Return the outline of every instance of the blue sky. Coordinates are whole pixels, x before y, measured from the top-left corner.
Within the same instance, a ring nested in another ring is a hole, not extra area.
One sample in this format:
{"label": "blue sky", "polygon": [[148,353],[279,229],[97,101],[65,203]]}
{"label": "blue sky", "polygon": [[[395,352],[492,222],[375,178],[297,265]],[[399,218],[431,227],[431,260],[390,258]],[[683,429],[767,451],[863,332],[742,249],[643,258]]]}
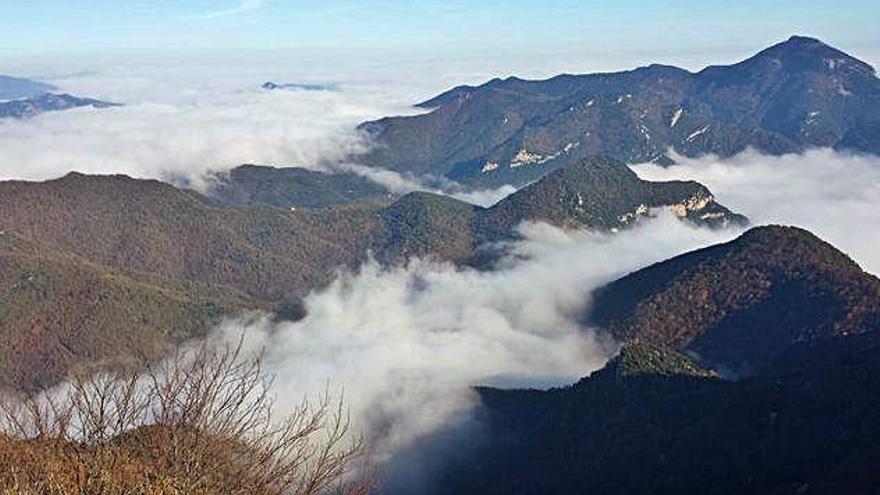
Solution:
{"label": "blue sky", "polygon": [[0,60],[9,64],[26,57],[101,57],[218,56],[259,52],[280,52],[318,57],[440,59],[501,54],[582,53],[605,58],[609,65],[616,59],[674,62],[699,67],[703,62],[730,62],[794,33],[812,35],[874,63],[880,48],[880,3],[863,0],[739,0],[735,1],[563,0],[325,0],[321,2],[291,0],[0,0],[0,29],[4,34],[4,43],[0,44]]}

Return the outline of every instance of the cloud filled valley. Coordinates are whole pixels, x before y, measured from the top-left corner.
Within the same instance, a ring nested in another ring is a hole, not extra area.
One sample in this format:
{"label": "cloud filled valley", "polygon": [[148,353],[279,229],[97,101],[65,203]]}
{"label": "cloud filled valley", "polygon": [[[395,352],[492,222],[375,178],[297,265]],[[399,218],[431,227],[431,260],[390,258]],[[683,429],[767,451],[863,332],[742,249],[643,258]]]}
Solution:
{"label": "cloud filled valley", "polygon": [[[308,317],[297,323],[274,322],[268,315],[228,320],[214,332],[232,339],[243,333],[254,347],[265,347],[281,396],[296,401],[303,393],[318,394],[328,383],[345,389],[360,424],[375,435],[386,455],[425,435],[475,404],[468,387],[484,384],[543,387],[570,383],[602,366],[617,345],[584,325],[590,291],[620,276],[687,251],[730,240],[742,231],[696,229],[662,212],[634,229],[611,235],[563,229],[539,223],[521,225],[522,240],[510,244],[512,254],[494,271],[482,272],[427,260],[413,260],[403,267],[384,269],[372,261],[354,272],[342,272],[336,282],[304,299]],[[366,81],[343,84],[340,91],[263,91],[252,78],[226,77],[221,85],[190,74],[178,84],[158,75],[115,73],[85,74],[66,81],[73,90],[125,102],[127,106],[100,110],[77,110],[43,115],[30,120],[0,122],[0,177],[34,180],[53,179],[71,170],[94,174],[122,174],[173,181],[208,190],[212,175],[243,163],[298,166],[317,170],[355,172],[399,195],[412,191],[451,192],[461,200],[488,206],[515,190],[512,186],[472,191],[444,179],[408,177],[393,171],[344,162],[349,155],[365,150],[372,144],[354,129],[359,122],[384,115],[412,113],[401,96],[421,93],[418,89]],[[696,180],[708,186],[719,200],[749,217],[754,224],[780,223],[802,226],[835,243],[873,273],[880,271],[880,261],[872,247],[880,243],[880,232],[869,226],[879,225],[873,203],[880,192],[880,162],[875,158],[815,149],[802,155],[766,156],[751,150],[728,159],[676,157],[679,164],[668,167],[646,164],[631,167],[643,178],[651,180]]]}
{"label": "cloud filled valley", "polygon": [[306,318],[296,323],[274,322],[267,316],[226,321],[217,331],[221,337],[233,341],[243,334],[251,349],[265,349],[268,366],[275,376],[278,395],[294,402],[304,394],[318,394],[329,384],[343,389],[357,423],[376,442],[375,449],[386,456],[459,417],[475,405],[470,386],[545,387],[569,384],[597,369],[616,351],[616,343],[584,325],[591,290],[625,273],[679,253],[730,239],[735,231],[715,232],[686,225],[667,213],[634,230],[610,236],[578,231],[566,231],[542,223],[522,226],[523,240],[513,245],[512,256],[498,270],[484,272],[416,259],[404,267],[382,269],[372,261],[353,274],[344,274],[328,288],[305,298]]}
{"label": "cloud filled valley", "polygon": [[362,122],[388,115],[418,114],[408,99],[424,93],[424,88],[404,80],[381,82],[357,76],[341,87],[316,92],[297,89],[265,90],[257,78],[210,69],[189,71],[173,71],[157,67],[78,74],[56,80],[62,90],[100,96],[123,106],[104,109],[82,108],[44,114],[30,119],[0,119],[0,178],[37,181],[57,178],[71,171],[89,174],[123,174],[138,178],[153,178],[208,192],[218,175],[242,164],[300,167],[326,172],[341,171],[360,175],[386,188],[392,195],[416,191],[448,193],[464,200],[488,206],[514,190],[508,186],[482,190],[467,190],[453,182],[433,177],[422,178],[349,162],[345,160],[370,148],[369,138],[355,128]]}
{"label": "cloud filled valley", "polygon": [[[330,288],[311,294],[305,301],[308,317],[298,323],[274,323],[268,318],[227,321],[218,331],[229,339],[244,332],[258,347],[266,349],[282,397],[299,397],[303,392],[315,394],[329,383],[343,387],[361,426],[377,441],[380,453],[391,454],[454,420],[465,423],[476,398],[468,388],[477,385],[543,388],[571,383],[597,369],[617,351],[617,343],[583,323],[592,290],[630,272],[692,250],[731,240],[743,231],[734,228],[717,231],[695,228],[663,212],[633,229],[610,235],[562,229],[545,224],[524,224],[520,229],[524,239],[513,244],[512,254],[496,271],[482,272],[417,260],[405,267],[383,270],[371,262],[356,273],[343,274]],[[805,227],[838,246],[870,272],[880,272],[880,262],[873,248],[880,241],[875,203],[880,183],[880,163],[875,159],[819,150],[800,155],[770,157],[751,152],[729,159],[681,159],[681,164],[666,168],[650,165],[632,166],[641,177],[652,180],[693,179],[708,185],[719,200],[750,217],[754,225],[781,224]]]}
{"label": "cloud filled valley", "polygon": [[[617,343],[583,323],[592,290],[625,274],[685,252],[731,240],[743,231],[733,228],[717,231],[694,228],[662,212],[631,230],[611,235],[561,229],[545,224],[525,224],[520,229],[525,238],[512,246],[512,254],[497,271],[481,272],[417,260],[405,267],[384,270],[370,263],[354,274],[346,273],[327,290],[314,293],[305,300],[308,316],[298,323],[274,323],[269,319],[227,321],[219,331],[230,338],[243,332],[268,351],[282,397],[297,397],[304,392],[316,393],[329,382],[344,387],[357,418],[385,456],[402,450],[413,456],[412,442],[455,421],[465,426],[477,399],[468,388],[477,385],[496,385],[504,388],[545,387],[569,384],[599,368],[617,351]],[[880,185],[880,159],[815,149],[804,154],[774,157],[748,152],[726,160],[714,158],[686,159],[674,166],[638,165],[631,167],[643,178],[651,180],[696,180],[707,185],[721,202],[748,216],[754,225],[780,224],[804,227],[839,247],[870,272],[880,273],[880,262],[873,247],[880,243],[875,203]]]}
{"label": "cloud filled valley", "polygon": [[[591,291],[625,274],[686,252],[731,240],[743,231],[732,228],[715,231],[690,226],[664,212],[632,229],[612,235],[560,229],[546,224],[524,224],[520,229],[524,239],[513,244],[511,256],[496,271],[480,272],[420,260],[386,271],[370,263],[354,274],[344,274],[329,288],[306,297],[307,318],[297,323],[274,323],[268,318],[228,321],[217,331],[230,340],[243,332],[255,341],[253,345],[266,349],[282,397],[298,397],[303,393],[316,393],[329,383],[344,388],[358,423],[376,443],[383,456],[404,452],[395,461],[411,468],[421,463],[405,456],[425,455],[411,445],[434,431],[468,426],[477,398],[469,389],[476,385],[494,385],[506,388],[561,386],[572,383],[601,367],[616,352],[619,345],[598,329],[585,326]],[[870,272],[880,272],[880,262],[873,248],[880,241],[875,203],[880,183],[880,163],[875,159],[819,150],[796,156],[770,157],[751,152],[729,159],[681,159],[681,164],[666,168],[650,165],[632,166],[641,177],[652,180],[693,179],[708,185],[719,200],[750,217],[754,225],[779,224],[800,226],[837,245]],[[405,478],[404,483],[419,483],[418,479]]]}
{"label": "cloud filled valley", "polygon": [[[474,424],[513,414],[496,455],[536,448],[528,436],[573,423],[587,432],[591,415],[610,403],[611,421],[680,406],[697,410],[733,388],[735,374],[701,360],[700,350],[765,344],[760,338],[741,338],[740,328],[785,329],[770,351],[809,361],[797,324],[824,339],[848,337],[879,318],[880,285],[870,274],[880,274],[880,156],[806,145],[798,152],[755,151],[747,140],[759,134],[778,151],[801,146],[784,137],[733,125],[725,128],[737,146],[715,136],[701,114],[667,103],[643,126],[642,96],[654,90],[648,78],[629,94],[592,96],[564,77],[547,90],[515,77],[451,91],[435,114],[411,105],[441,87],[399,67],[394,74],[356,70],[268,70],[252,67],[174,69],[146,67],[82,73],[51,81],[63,90],[124,105],[53,112],[0,123],[0,213],[0,267],[7,267],[0,319],[20,329],[0,343],[5,353],[61,363],[37,378],[50,382],[89,360],[115,366],[119,349],[139,348],[159,362],[172,346],[219,341],[263,356],[279,411],[295,410],[304,398],[342,392],[355,431],[363,434],[393,493],[430,493],[447,454],[444,442],[478,444]],[[224,200],[215,194],[242,164],[308,169],[300,176],[249,166]],[[638,375],[644,366],[662,377],[656,390],[628,382],[630,351]],[[629,161],[588,156],[584,150],[630,143]],[[688,147],[688,156],[666,147],[673,164],[658,166],[659,136]],[[520,431],[519,410],[554,418]],[[603,388],[613,379],[640,407],[634,409]],[[607,327],[591,319],[603,296],[610,307]],[[536,390],[496,396],[480,387]],[[364,156],[378,150],[376,156],[393,159],[385,169]],[[358,125],[387,116],[403,116],[371,127]],[[128,321],[131,336],[107,331]],[[796,39],[794,49],[815,50],[813,42]],[[641,76],[668,68],[653,66],[633,71]],[[311,171],[347,176],[337,183]],[[849,76],[863,78],[865,70],[855,63]],[[776,223],[806,229],[759,229]],[[669,71],[684,82],[699,75]],[[99,176],[118,174],[165,183]],[[651,402],[667,393],[682,401]],[[410,155],[427,166],[408,169]],[[621,419],[621,436],[633,430]],[[0,373],[2,384],[18,378]]]}

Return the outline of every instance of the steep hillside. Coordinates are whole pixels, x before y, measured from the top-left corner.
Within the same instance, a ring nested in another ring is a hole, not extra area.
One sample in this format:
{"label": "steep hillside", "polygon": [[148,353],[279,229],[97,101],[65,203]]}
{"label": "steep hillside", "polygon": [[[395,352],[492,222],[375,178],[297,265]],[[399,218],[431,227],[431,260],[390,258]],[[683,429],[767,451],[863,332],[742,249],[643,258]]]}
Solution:
{"label": "steep hillside", "polygon": [[0,382],[0,387],[31,388],[53,384],[64,377],[71,367],[81,364],[119,360],[139,355],[149,358],[158,357],[173,345],[203,333],[225,316],[230,316],[241,310],[256,309],[267,310],[271,307],[230,288],[178,281],[143,273],[129,273],[103,266],[35,244],[8,232],[1,232],[0,237]]}
{"label": "steep hillside", "polygon": [[410,173],[440,175],[464,182],[481,185],[525,184],[588,155],[609,155],[629,163],[651,161],[670,163],[669,149],[688,156],[712,153],[726,157],[750,147],[776,155],[822,145],[865,152],[880,153],[870,131],[880,123],[880,82],[871,66],[815,39],[796,36],[735,65],[710,67],[696,73],[669,66],[653,65],[622,73],[559,76],[539,82],[514,78],[493,80],[479,87],[460,86],[420,105],[434,110],[425,115],[387,118],[361,126],[378,144],[362,159],[367,163]]}
{"label": "steep hillside", "polygon": [[808,232],[797,228],[772,226],[753,229],[732,242],[683,255],[633,273],[597,291],[594,295],[592,321],[622,340],[636,338],[696,354],[703,361],[726,371],[749,374],[795,344],[820,339],[856,334],[880,328],[880,280],[864,271],[845,255]]}
{"label": "steep hillside", "polygon": [[337,267],[355,265],[364,258],[373,228],[378,225],[377,204],[357,204],[331,209],[306,209],[294,211],[271,207],[233,208],[221,206],[193,192],[181,190],[157,181],[136,180],[122,176],[90,176],[71,174],[61,179],[40,183],[8,182],[0,185],[0,228],[64,251],[73,253],[98,263],[130,271],[144,272],[172,278],[233,286],[255,297],[275,302],[289,295],[301,295],[331,280]]}
{"label": "steep hillside", "polygon": [[450,198],[427,193],[413,193],[402,198],[384,212],[385,232],[374,248],[385,259],[393,260],[415,256],[432,255],[456,261],[474,261],[470,257],[485,255],[477,248],[516,237],[515,228],[524,221],[539,221],[565,228],[583,228],[603,232],[609,232],[637,224],[640,219],[651,214],[652,208],[668,209],[683,219],[706,227],[721,227],[746,224],[748,219],[730,211],[716,202],[708,189],[696,182],[652,182],[641,180],[622,162],[604,157],[589,157],[551,174],[539,181],[516,192],[489,208],[481,208]]}

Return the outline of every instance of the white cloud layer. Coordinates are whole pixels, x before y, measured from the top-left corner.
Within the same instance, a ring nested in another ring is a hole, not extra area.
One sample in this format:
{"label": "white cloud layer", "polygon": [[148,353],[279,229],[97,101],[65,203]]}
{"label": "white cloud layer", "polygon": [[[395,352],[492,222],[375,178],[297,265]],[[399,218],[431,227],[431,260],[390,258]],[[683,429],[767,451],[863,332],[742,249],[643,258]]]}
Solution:
{"label": "white cloud layer", "polygon": [[220,70],[215,67],[180,70],[156,67],[79,74],[56,82],[66,91],[126,103],[122,107],[98,110],[87,108],[44,114],[29,120],[0,120],[0,179],[44,180],[60,177],[71,171],[93,174],[120,174],[185,183],[198,189],[206,189],[211,173],[225,171],[242,164],[294,166],[326,171],[343,170],[358,173],[399,194],[415,191],[442,192],[487,207],[515,190],[509,186],[491,190],[466,192],[455,184],[408,177],[392,171],[339,163],[348,156],[366,150],[369,144],[356,128],[361,122],[391,114],[414,113],[408,104],[417,84],[402,82],[387,85],[364,76],[342,85],[342,91],[264,91],[259,86],[265,80],[285,81],[296,80],[296,74],[253,68]]}
{"label": "white cloud layer", "polygon": [[53,178],[71,171],[100,174],[121,173],[144,178],[182,178],[199,185],[208,172],[225,170],[246,163],[315,167],[324,160],[340,160],[349,153],[364,149],[365,142],[354,130],[358,123],[369,116],[382,113],[382,109],[365,100],[329,92],[262,91],[255,80],[253,89],[219,91],[203,90],[186,99],[178,97],[169,101],[137,101],[122,107],[98,110],[81,109],[45,114],[29,120],[0,120],[0,177],[35,180]]}
{"label": "white cloud layer", "polygon": [[449,180],[434,177],[426,178],[421,178],[409,176],[390,170],[351,163],[341,163],[325,167],[329,170],[340,170],[357,174],[385,187],[389,192],[400,195],[416,191],[429,192],[437,194],[444,194],[469,203],[485,207],[491,206],[518,189],[510,185],[504,185],[495,189],[469,190]]}
{"label": "white cloud layer", "polygon": [[370,263],[357,274],[343,275],[328,289],[314,293],[305,300],[309,315],[300,322],[273,323],[269,318],[228,321],[220,328],[220,335],[233,339],[244,333],[253,348],[266,348],[268,369],[276,375],[277,391],[283,402],[294,403],[304,394],[317,394],[329,384],[343,388],[358,427],[368,433],[379,455],[389,455],[466,413],[475,401],[469,387],[476,385],[537,386],[568,384],[602,366],[614,347],[581,325],[590,290],[624,273],[688,250],[727,240],[737,232],[716,232],[689,226],[666,213],[636,229],[610,236],[581,232],[564,231],[541,223],[521,227],[526,240],[513,245],[515,255],[497,271],[483,272],[416,260],[409,267],[384,270]]}
{"label": "white cloud layer", "polygon": [[694,179],[709,187],[721,203],[737,212],[745,214],[756,224],[778,223],[797,226],[808,229],[852,257],[866,270],[880,275],[880,157],[852,155],[825,149],[817,149],[805,153],[773,157],[750,151],[725,160],[709,157],[697,159],[678,158],[680,164],[666,168],[650,164],[631,167],[643,178],[653,180]]}
{"label": "white cloud layer", "polygon": [[[632,230],[613,235],[561,230],[541,223],[521,226],[525,239],[512,246],[514,254],[494,272],[480,272],[422,261],[386,272],[371,264],[357,274],[342,275],[330,288],[307,297],[308,318],[298,323],[274,323],[268,319],[229,321],[222,328],[222,335],[235,336],[244,330],[254,344],[267,348],[272,372],[277,373],[280,396],[294,400],[304,393],[317,393],[328,383],[344,387],[359,427],[367,430],[381,454],[392,455],[444,426],[460,422],[475,403],[469,387],[474,385],[535,386],[570,382],[601,366],[614,348],[581,324],[591,290],[628,272],[687,251],[733,239],[742,231],[696,229],[664,213]],[[880,244],[880,224],[875,206],[880,186],[880,163],[878,159],[818,150],[801,155],[770,157],[748,152],[728,160],[683,158],[676,167],[633,166],[642,177],[654,180],[695,179],[708,185],[723,204],[750,216],[755,224],[778,223],[804,226],[842,249],[871,271],[880,272],[880,259],[873,248]]]}
{"label": "white cloud layer", "polygon": [[[373,437],[382,454],[393,453],[455,418],[474,404],[468,387],[478,384],[532,385],[569,382],[603,365],[611,349],[580,324],[590,290],[625,273],[689,250],[732,239],[738,232],[697,230],[665,214],[635,229],[611,236],[565,231],[540,224],[522,226],[525,240],[512,247],[518,255],[494,272],[478,272],[422,261],[386,272],[371,264],[307,298],[308,318],[298,323],[274,323],[268,318],[228,321],[218,333],[232,337],[245,330],[252,345],[266,347],[282,401],[298,402],[303,394],[323,391],[327,383],[344,388],[358,424]],[[404,104],[419,100],[418,83],[365,77],[350,79],[320,73],[320,80],[341,81],[339,92],[261,91],[261,81],[298,81],[297,72],[176,70],[142,69],[84,74],[55,82],[67,91],[127,103],[124,107],[98,111],[82,110],[48,114],[26,121],[0,121],[0,179],[49,179],[74,170],[87,173],[123,173],[137,177],[184,180],[198,187],[208,174],[248,163],[327,169],[336,167],[363,175],[400,194],[414,190],[445,191],[470,202],[489,206],[513,188],[465,193],[435,179],[426,181],[355,164],[329,165],[368,145],[354,130],[364,120],[413,111]],[[880,273],[880,219],[876,205],[880,192],[880,160],[819,150],[800,155],[770,157],[748,152],[728,160],[682,158],[677,166],[634,165],[640,176],[653,180],[694,179],[706,184],[725,205],[759,223],[786,223],[805,227],[838,246],[874,273]]]}

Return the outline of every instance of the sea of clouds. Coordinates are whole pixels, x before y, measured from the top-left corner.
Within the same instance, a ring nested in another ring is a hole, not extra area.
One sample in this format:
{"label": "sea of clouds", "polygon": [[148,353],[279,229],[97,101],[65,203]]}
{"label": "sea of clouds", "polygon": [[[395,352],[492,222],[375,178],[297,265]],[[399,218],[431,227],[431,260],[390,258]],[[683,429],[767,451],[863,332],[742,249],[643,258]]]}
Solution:
{"label": "sea of clouds", "polygon": [[[214,175],[244,164],[302,167],[322,171],[342,170],[362,175],[397,194],[415,191],[448,192],[461,199],[487,205],[514,191],[511,187],[467,192],[453,183],[437,185],[437,180],[428,181],[387,170],[367,168],[344,160],[366,150],[370,143],[357,129],[359,123],[389,115],[406,115],[421,112],[411,106],[431,90],[400,75],[389,82],[364,73],[332,72],[306,76],[298,71],[267,70],[263,67],[224,69],[213,67],[156,67],[118,68],[51,78],[62,91],[124,104],[118,107],[104,109],[80,108],[62,112],[46,113],[27,120],[0,119],[0,179],[43,180],[60,177],[71,171],[92,174],[123,174],[138,178],[160,179],[206,192]],[[321,91],[261,89],[263,81],[327,84],[329,90]]]}
{"label": "sea of clouds", "polygon": [[[617,347],[583,324],[591,291],[616,277],[683,252],[732,239],[742,231],[697,229],[663,213],[636,228],[612,235],[563,230],[540,224],[521,225],[522,239],[510,246],[513,255],[495,271],[483,272],[422,260],[388,270],[371,263],[304,299],[309,316],[298,322],[276,322],[268,315],[254,315],[222,323],[213,338],[235,340],[243,334],[250,349],[265,349],[268,369],[276,376],[276,393],[282,406],[298,404],[304,394],[320,394],[329,385],[343,390],[358,429],[366,433],[380,457],[388,458],[452,423],[466,421],[477,400],[470,387],[485,384],[544,387],[571,382],[601,367]],[[324,171],[340,168],[362,174],[400,194],[414,190],[439,190],[414,177],[339,161],[371,145],[355,130],[358,123],[387,115],[416,113],[409,105],[453,85],[433,80],[429,85],[403,71],[387,78],[373,73],[301,73],[294,71],[186,70],[156,67],[79,74],[51,81],[68,92],[124,103],[123,107],[101,110],[83,109],[42,115],[33,119],[0,121],[0,179],[42,180],[61,176],[70,171],[164,179],[202,189],[211,185],[207,177],[244,163],[307,167]],[[817,149],[803,154],[770,157],[749,151],[729,159],[680,157],[677,165],[665,168],[649,164],[632,167],[641,177],[652,180],[695,179],[709,187],[721,203],[750,217],[754,224],[779,223],[803,226],[836,245],[873,273],[880,273],[880,216],[876,207],[880,191],[880,159]],[[335,83],[337,91],[264,91],[258,86],[265,81]],[[463,199],[488,206],[514,190],[509,188],[455,194]]]}
{"label": "sea of clouds", "polygon": [[186,181],[200,188],[211,172],[223,171],[245,163],[316,167],[325,162],[336,161],[364,149],[365,140],[354,130],[358,123],[390,113],[403,113],[406,108],[356,85],[343,92],[325,91],[267,91],[260,88],[262,80],[256,76],[245,77],[207,71],[178,71],[159,68],[124,69],[73,76],[54,81],[63,91],[125,104],[121,107],[97,110],[89,108],[43,114],[33,119],[0,121],[0,177],[35,180],[54,178],[73,170],[97,174],[123,173],[135,177]]}

